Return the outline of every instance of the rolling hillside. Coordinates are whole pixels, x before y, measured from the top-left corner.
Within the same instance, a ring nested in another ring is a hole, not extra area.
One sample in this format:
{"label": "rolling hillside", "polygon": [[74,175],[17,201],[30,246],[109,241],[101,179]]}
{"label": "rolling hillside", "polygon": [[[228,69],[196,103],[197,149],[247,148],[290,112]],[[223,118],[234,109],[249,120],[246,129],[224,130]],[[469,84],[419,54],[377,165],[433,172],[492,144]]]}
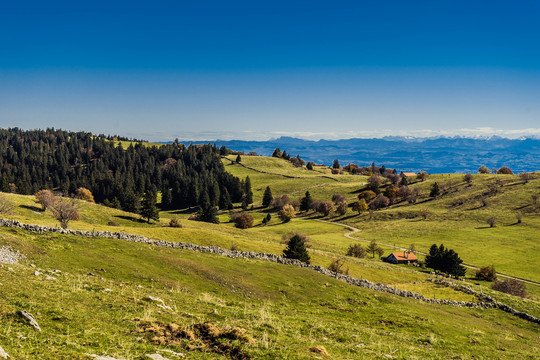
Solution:
{"label": "rolling hillside", "polygon": [[[179,358],[165,349],[184,354],[189,358],[300,358],[419,358],[446,359],[449,355],[464,358],[528,358],[539,352],[538,326],[496,309],[471,309],[431,304],[350,285],[310,270],[253,259],[231,259],[215,255],[113,240],[51,233],[41,234],[1,227],[0,248],[22,253],[19,264],[0,264],[0,346],[15,359],[91,359],[87,354],[107,355],[120,359],[144,359],[147,354],[159,353],[171,359]],[[351,276],[414,291],[429,298],[478,302],[475,296],[428,282],[429,272],[415,267],[390,265],[370,256],[360,259],[344,256],[349,245],[371,239],[383,244],[386,255],[393,250],[393,245],[408,247],[413,242],[421,252],[435,242],[455,249],[468,265],[493,265],[502,273],[539,281],[535,263],[526,260],[539,253],[537,237],[540,220],[531,196],[540,188],[540,175],[524,183],[518,176],[475,175],[470,186],[458,175],[435,175],[409,186],[419,189],[418,201],[413,205],[401,202],[370,214],[357,214],[350,209],[342,216],[300,212],[292,221],[283,224],[273,211],[259,206],[265,187],[270,186],[274,196],[288,194],[294,202],[308,190],[315,199],[328,200],[338,192],[351,203],[368,180],[364,176],[332,175],[326,167],[315,167],[314,171],[298,168],[281,159],[244,156],[241,166],[223,158],[225,170],[242,179],[249,175],[253,186],[255,205],[247,211],[254,217],[255,227],[244,230],[235,228],[227,211],[221,212],[219,225],[188,220],[192,210],[160,212],[161,221],[148,224],[134,214],[79,200],[81,220],[70,222],[69,227],[76,230],[122,232],[147,236],[153,239],[277,254],[284,252],[282,235],[299,231],[310,238],[312,264],[327,267],[334,259],[343,258]],[[31,195],[0,194],[13,208],[0,216],[31,224],[57,226],[57,222],[49,211],[42,212]],[[529,300],[489,290],[490,283],[475,281],[470,270],[464,284],[539,318],[540,314],[540,287],[528,284]],[[43,330],[39,333],[15,315],[22,310],[32,313]],[[434,201],[427,195],[434,181],[446,185],[447,192]],[[497,184],[498,192],[487,198],[487,206],[480,206],[479,196],[491,185]],[[181,229],[167,226],[172,216],[180,218]],[[485,221],[489,215],[497,218],[497,227],[489,228]],[[264,227],[260,222],[269,212],[273,219]],[[522,213],[522,223],[516,224],[516,210]],[[419,215],[422,210],[429,211],[426,219]]]}

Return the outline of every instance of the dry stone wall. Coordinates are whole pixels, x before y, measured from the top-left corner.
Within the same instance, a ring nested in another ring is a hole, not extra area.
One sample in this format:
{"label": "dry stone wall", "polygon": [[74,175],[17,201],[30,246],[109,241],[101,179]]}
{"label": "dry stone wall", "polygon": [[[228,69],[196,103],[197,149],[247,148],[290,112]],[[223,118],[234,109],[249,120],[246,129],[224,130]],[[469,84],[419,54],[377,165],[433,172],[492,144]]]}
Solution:
{"label": "dry stone wall", "polygon": [[444,286],[460,287],[460,290],[474,295],[483,301],[477,302],[467,302],[443,299],[429,298],[415,292],[399,289],[395,287],[337,273],[321,266],[307,264],[295,259],[288,259],[275,254],[245,251],[227,250],[217,246],[203,246],[190,243],[155,240],[144,236],[120,232],[98,231],[88,231],[74,230],[22,223],[16,220],[0,218],[0,226],[20,229],[40,234],[47,233],[56,233],[68,235],[117,239],[163,247],[167,247],[215,254],[231,258],[240,258],[264,260],[287,265],[291,265],[312,270],[352,285],[396,295],[401,297],[410,298],[428,303],[470,308],[496,308],[537,324],[540,324],[540,319],[523,312],[519,312],[505,304],[499,302],[487,295],[478,293],[471,288],[440,279],[428,279]]}

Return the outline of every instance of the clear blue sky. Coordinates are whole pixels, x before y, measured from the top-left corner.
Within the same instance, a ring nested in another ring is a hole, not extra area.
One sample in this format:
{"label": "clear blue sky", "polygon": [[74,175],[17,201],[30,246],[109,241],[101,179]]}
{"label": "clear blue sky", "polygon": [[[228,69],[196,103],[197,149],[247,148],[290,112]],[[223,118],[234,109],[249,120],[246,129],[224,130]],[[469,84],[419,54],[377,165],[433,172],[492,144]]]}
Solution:
{"label": "clear blue sky", "polygon": [[0,127],[40,128],[51,127],[126,135],[153,140],[275,137],[284,134],[321,138],[401,134],[442,134],[494,133],[503,135],[540,134],[540,1],[267,1],[182,1],[178,0],[65,2],[20,0],[0,3]]}

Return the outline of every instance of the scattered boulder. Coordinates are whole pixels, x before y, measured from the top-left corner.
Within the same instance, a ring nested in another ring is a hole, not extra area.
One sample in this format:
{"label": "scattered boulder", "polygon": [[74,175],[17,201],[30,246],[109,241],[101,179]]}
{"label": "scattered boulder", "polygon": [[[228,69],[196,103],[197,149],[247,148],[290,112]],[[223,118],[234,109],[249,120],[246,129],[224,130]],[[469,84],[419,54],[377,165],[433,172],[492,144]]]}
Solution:
{"label": "scattered boulder", "polygon": [[165,357],[157,353],[153,354],[148,354],[145,356],[153,360],[172,360],[170,359]]}
{"label": "scattered boulder", "polygon": [[166,305],[164,301],[161,299],[160,298],[149,295],[145,297],[144,300],[148,301],[155,302],[157,306],[163,309],[171,311],[174,311],[170,306]]}
{"label": "scattered boulder", "polygon": [[91,357],[96,360],[122,360],[124,359],[119,359],[109,356],[103,356],[92,354],[84,354]]}
{"label": "scattered boulder", "polygon": [[329,356],[329,354],[325,348],[324,346],[320,345],[316,346],[315,346],[309,349],[309,351],[320,354]]}
{"label": "scattered boulder", "polygon": [[186,356],[182,353],[176,352],[172,350],[168,349],[161,349],[163,350],[159,350],[159,351],[168,353],[173,356],[180,357],[184,357]]}
{"label": "scattered boulder", "polygon": [[29,325],[33,327],[39,331],[41,331],[41,329],[39,325],[33,316],[33,315],[25,311],[17,311],[17,315],[18,315],[23,318],[27,321]]}
{"label": "scattered boulder", "polygon": [[0,345],[0,358],[3,359],[8,359],[9,357],[9,356]]}

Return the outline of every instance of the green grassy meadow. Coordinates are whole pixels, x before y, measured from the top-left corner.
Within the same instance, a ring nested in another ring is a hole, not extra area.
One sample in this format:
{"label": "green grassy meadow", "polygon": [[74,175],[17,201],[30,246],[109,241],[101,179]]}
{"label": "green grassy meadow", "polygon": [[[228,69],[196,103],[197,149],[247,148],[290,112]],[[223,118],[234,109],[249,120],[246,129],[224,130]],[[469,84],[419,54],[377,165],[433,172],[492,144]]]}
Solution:
{"label": "green grassy meadow", "polygon": [[[189,359],[223,358],[224,354],[213,353],[206,340],[181,338],[169,343],[153,340],[153,334],[143,332],[143,324],[159,325],[173,323],[185,330],[209,322],[224,332],[239,327],[248,337],[218,340],[237,347],[256,359],[308,359],[312,358],[369,359],[390,355],[394,358],[447,359],[533,358],[539,349],[538,326],[497,310],[464,309],[427,304],[348,285],[309,270],[255,260],[235,259],[113,240],[49,234],[40,235],[0,227],[0,245],[20,250],[27,257],[17,265],[0,265],[0,344],[14,359],[86,359],[88,353],[143,360],[146,354],[167,348],[188,354]],[[273,209],[263,209],[260,202],[265,188],[269,185],[274,196],[288,194],[294,202],[308,190],[317,200],[330,200],[333,194],[340,192],[351,204],[367,182],[367,177],[354,175],[332,175],[329,168],[316,166],[313,171],[295,167],[281,159],[243,155],[242,162],[247,168],[223,159],[226,170],[241,178],[250,177],[256,203],[248,211],[254,218],[254,227],[244,230],[235,227],[227,211],[220,212],[218,225],[189,220],[191,210],[160,212],[160,222],[145,223],[135,214],[80,201],[81,220],[69,222],[72,229],[117,231],[143,235],[156,239],[280,254],[284,250],[283,236],[297,231],[309,237],[309,252],[313,264],[327,267],[334,259],[343,258],[350,275],[420,293],[424,296],[474,302],[474,296],[426,282],[430,271],[411,266],[387,264],[370,255],[362,259],[345,256],[348,246],[359,241],[376,240],[388,254],[394,250],[393,245],[407,247],[414,243],[417,250],[427,251],[433,242],[454,249],[467,264],[478,266],[494,265],[498,272],[540,282],[538,267],[540,220],[538,204],[533,204],[532,195],[540,192],[540,173],[525,183],[516,175],[475,175],[470,185],[464,182],[462,174],[431,175],[424,183],[413,179],[411,186],[420,192],[416,204],[401,202],[373,213],[358,214],[349,209],[345,215],[322,216],[312,212],[300,213],[288,223],[282,223]],[[0,215],[27,223],[54,226],[59,224],[49,211],[41,211],[32,196],[2,194],[2,198],[13,206],[12,211]],[[540,317],[540,286],[527,284],[529,299],[523,299],[489,290],[491,284],[473,279],[474,271],[468,270],[466,284],[491,295],[520,311]],[[22,309],[32,312],[44,330],[39,334],[12,314]],[[429,190],[435,181],[447,190],[437,199],[429,198]],[[158,307],[154,302],[144,300],[147,295],[160,297],[171,310]],[[172,217],[179,217],[182,228],[171,228],[167,224]],[[313,346],[324,346],[329,356],[309,351]],[[496,217],[496,227],[490,228],[486,222],[487,217]],[[262,220],[269,212],[273,219],[263,226]],[[496,193],[484,195],[489,187],[496,188]],[[361,230],[351,235],[357,240],[346,237],[354,228]],[[517,223],[516,213],[521,213],[522,223]],[[419,213],[424,210],[429,211],[425,219]],[[33,275],[37,268],[43,274]]]}
{"label": "green grassy meadow", "polygon": [[[204,323],[210,323],[220,330],[239,328],[245,335],[244,340],[226,340],[256,359],[309,359],[322,357],[308,349],[322,345],[328,353],[324,358],[357,359],[381,358],[386,355],[402,358],[446,359],[449,355],[464,358],[528,358],[538,352],[537,326],[496,310],[464,309],[431,305],[351,286],[308,270],[261,261],[222,258],[218,256],[130,243],[118,240],[92,239],[53,234],[39,235],[2,228],[0,232],[0,244],[19,248],[27,257],[20,265],[1,266],[0,344],[15,359],[88,359],[86,353],[133,359],[144,359],[146,355],[167,349],[186,354],[191,359],[223,358],[200,343],[187,339],[167,344],[153,343],[151,333],[139,332],[143,323],[172,323],[186,329]],[[43,331],[39,333],[11,314],[20,309],[25,309],[34,315]],[[149,295],[162,299],[170,310],[158,307],[157,303],[145,300]],[[33,275],[37,268],[43,274]]]}

